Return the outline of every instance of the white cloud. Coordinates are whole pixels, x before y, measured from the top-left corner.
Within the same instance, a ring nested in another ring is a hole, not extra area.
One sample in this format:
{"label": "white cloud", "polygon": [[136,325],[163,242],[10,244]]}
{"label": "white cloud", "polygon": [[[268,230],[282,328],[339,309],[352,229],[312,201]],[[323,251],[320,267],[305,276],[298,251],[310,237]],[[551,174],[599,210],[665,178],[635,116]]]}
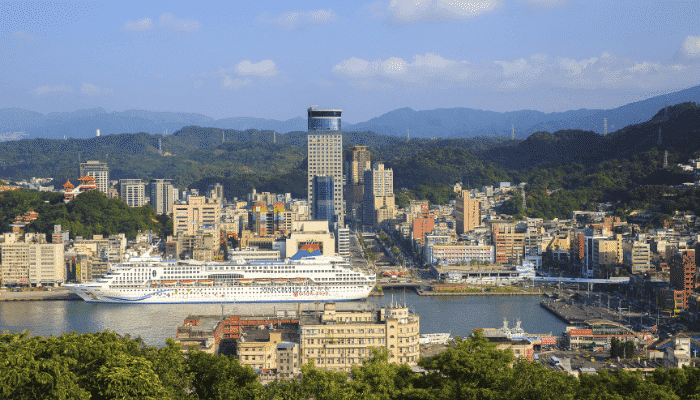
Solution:
{"label": "white cloud", "polygon": [[629,60],[604,51],[598,56],[578,60],[561,57],[551,57],[546,54],[535,54],[529,57],[508,61],[496,61],[473,64],[466,61],[458,61],[446,59],[436,54],[415,55],[411,63],[396,57],[391,57],[385,60],[367,61],[353,57],[336,64],[332,70],[337,76],[346,80],[360,90],[389,89],[401,86],[424,88],[468,87],[503,91],[520,90],[537,87],[551,87],[589,89],[603,88],[607,89],[624,88],[646,89],[695,85],[700,84],[700,66],[676,64],[668,65],[657,62]]}
{"label": "white cloud", "polygon": [[567,0],[518,0],[528,4],[533,8],[538,9],[547,9],[556,7],[561,6],[566,4]]}
{"label": "white cloud", "polygon": [[251,79],[247,78],[243,79],[239,78],[230,78],[232,77],[224,74],[223,79],[222,87],[229,90],[235,91],[245,86],[249,86],[253,83]]}
{"label": "white cloud", "polygon": [[337,14],[330,9],[328,10],[324,10],[302,11],[285,13],[277,17],[270,21],[265,21],[287,30],[302,30],[314,25],[325,24],[333,22],[337,20]]}
{"label": "white cloud", "polygon": [[152,20],[149,18],[144,18],[137,21],[127,21],[122,27],[123,30],[134,32],[140,32],[149,30],[153,28]]}
{"label": "white cloud", "polygon": [[104,90],[103,88],[103,94],[108,95],[114,94],[113,93],[113,89],[109,88],[105,88]]}
{"label": "white cloud", "polygon": [[690,58],[696,58],[700,57],[700,36],[687,36],[684,40],[681,46],[681,51],[684,56]]}
{"label": "white cloud", "polygon": [[234,71],[239,75],[249,75],[261,77],[271,77],[276,75],[280,72],[276,69],[275,63],[271,60],[264,60],[257,63],[253,63],[249,60],[245,60],[236,65]]}
{"label": "white cloud", "polygon": [[375,2],[366,8],[373,17],[380,19],[388,19],[404,23],[424,21],[431,21],[454,20],[465,19],[494,11],[503,5],[503,0],[392,0],[387,3],[383,1]]}
{"label": "white cloud", "polygon": [[81,89],[81,93],[82,93],[89,96],[94,96],[100,93],[101,89],[95,85],[85,82],[83,82],[82,85]]}
{"label": "white cloud", "polygon": [[197,89],[202,86],[203,81],[201,80],[197,80],[193,82],[193,86],[196,90]]}
{"label": "white cloud", "polygon": [[52,87],[48,86],[42,86],[35,89],[35,95],[40,96],[47,95],[55,93],[69,93],[74,90],[70,87],[62,84],[57,86]]}
{"label": "white cloud", "polygon": [[201,26],[200,22],[196,20],[188,20],[178,19],[174,17],[172,13],[166,12],[161,15],[159,22],[160,25],[166,27],[179,31],[189,33],[193,33],[199,30]]}

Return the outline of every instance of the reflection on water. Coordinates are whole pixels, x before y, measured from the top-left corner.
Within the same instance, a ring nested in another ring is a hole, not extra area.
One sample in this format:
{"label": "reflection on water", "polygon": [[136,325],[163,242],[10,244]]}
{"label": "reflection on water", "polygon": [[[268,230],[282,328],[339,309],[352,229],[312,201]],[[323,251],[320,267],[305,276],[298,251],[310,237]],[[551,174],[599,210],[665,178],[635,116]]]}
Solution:
{"label": "reflection on water", "polygon": [[[279,311],[292,311],[297,309],[299,303],[254,303],[217,305],[213,304],[155,304],[131,305],[86,303],[81,301],[46,301],[42,302],[0,302],[0,331],[20,332],[25,329],[36,335],[44,336],[57,335],[74,330],[80,333],[109,330],[135,337],[140,336],[146,344],[160,347],[164,345],[166,338],[175,336],[176,329],[188,315],[219,315],[226,314],[249,315],[274,314]],[[392,302],[392,292],[394,302],[405,303],[421,316],[421,333],[450,332],[454,335],[467,336],[474,328],[501,327],[505,316],[513,325],[518,318],[522,320],[522,327],[529,333],[552,333],[558,336],[564,329],[565,325],[538,305],[542,298],[534,296],[482,296],[436,297],[420,296],[410,292],[388,291],[384,297],[373,297],[368,300],[338,303],[338,309],[365,308],[378,308]],[[323,303],[301,303],[304,310],[322,310]]]}

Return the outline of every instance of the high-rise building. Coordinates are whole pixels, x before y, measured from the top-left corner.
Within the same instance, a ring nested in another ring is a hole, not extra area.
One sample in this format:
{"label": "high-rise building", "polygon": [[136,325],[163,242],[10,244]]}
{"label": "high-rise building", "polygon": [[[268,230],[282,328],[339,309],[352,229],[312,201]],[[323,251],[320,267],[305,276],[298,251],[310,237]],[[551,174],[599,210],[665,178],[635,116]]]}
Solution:
{"label": "high-rise building", "polygon": [[172,184],[171,180],[165,179],[153,179],[150,183],[150,203],[158,214],[171,214],[175,200],[175,189]]}
{"label": "high-rise building", "polygon": [[109,190],[109,169],[106,163],[102,163],[98,161],[91,160],[84,163],[80,163],[80,176],[82,177],[86,175],[89,175],[95,178],[98,190],[103,193],[107,194]]}
{"label": "high-rise building", "polygon": [[364,188],[364,171],[371,169],[370,158],[370,154],[367,150],[367,146],[351,146],[350,160],[348,160],[347,170],[348,178],[346,182],[346,215],[357,221],[362,221],[362,207]]}
{"label": "high-rise building", "polygon": [[456,231],[459,235],[470,231],[481,224],[481,203],[479,199],[473,198],[472,199],[470,190],[462,190],[461,195],[455,200],[455,209]]}
{"label": "high-rise building", "polygon": [[325,220],[329,222],[329,228],[334,221],[335,214],[334,209],[334,180],[332,176],[314,176],[313,181],[313,186],[315,195],[313,212],[316,220]]}
{"label": "high-rise building", "polygon": [[341,110],[317,110],[313,106],[308,109],[308,169],[307,173],[308,179],[307,185],[308,201],[310,206],[311,218],[318,219],[316,212],[318,208],[316,203],[318,196],[313,184],[315,176],[328,176],[333,178],[333,189],[334,211],[339,223],[344,224],[343,172],[342,155]]}
{"label": "high-rise building", "polygon": [[143,183],[141,179],[121,179],[119,182],[120,191],[119,192],[120,197],[125,203],[131,207],[142,207],[145,203],[145,183]]}
{"label": "high-rise building", "polygon": [[383,163],[374,164],[373,169],[364,171],[364,177],[363,224],[373,226],[379,225],[384,221],[394,218],[396,212],[395,201],[393,190],[393,169],[385,169]]}

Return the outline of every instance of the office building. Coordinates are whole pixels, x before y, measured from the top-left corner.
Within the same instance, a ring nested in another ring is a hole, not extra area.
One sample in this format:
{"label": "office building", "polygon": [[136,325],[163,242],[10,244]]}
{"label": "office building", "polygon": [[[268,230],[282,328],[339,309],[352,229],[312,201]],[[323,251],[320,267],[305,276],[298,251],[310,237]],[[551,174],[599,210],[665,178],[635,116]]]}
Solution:
{"label": "office building", "polygon": [[109,190],[109,169],[106,163],[102,163],[98,161],[91,160],[80,164],[80,172],[79,176],[83,177],[87,175],[94,177],[97,185],[97,189],[104,194],[108,194]]}
{"label": "office building", "polygon": [[342,227],[340,224],[336,223],[335,225],[336,251],[337,255],[345,258],[349,260],[350,254],[350,229]]}
{"label": "office building", "polygon": [[472,198],[470,190],[462,190],[461,195],[455,200],[455,210],[456,232],[459,235],[463,234],[472,230],[481,224],[481,201],[475,198]]}
{"label": "office building", "polygon": [[145,193],[145,183],[143,183],[141,179],[121,179],[119,182],[120,189],[119,194],[121,199],[130,207],[140,207],[144,205],[146,200]]}
{"label": "office building", "polygon": [[172,214],[173,205],[176,200],[176,190],[169,179],[153,179],[150,183],[150,204],[158,214]]}
{"label": "office building", "polygon": [[207,202],[204,196],[197,196],[189,195],[187,202],[173,205],[173,229],[174,235],[184,234],[193,235],[199,231],[218,235],[218,225],[220,220],[221,210],[221,204],[213,202]]}
{"label": "office building", "polygon": [[346,182],[346,215],[355,221],[362,222],[362,207],[364,188],[364,171],[371,169],[370,159],[370,154],[367,150],[367,146],[352,146],[347,168],[348,178]]}
{"label": "office building", "polygon": [[312,219],[318,219],[316,213],[318,209],[317,205],[318,195],[313,185],[315,176],[327,176],[333,179],[333,210],[338,222],[344,224],[343,170],[342,155],[341,110],[321,110],[310,107],[308,111],[308,136],[307,144],[308,156],[307,187],[308,199]]}
{"label": "office building", "polygon": [[650,246],[648,243],[641,241],[634,241],[623,244],[623,262],[632,274],[648,272],[650,268],[650,259],[651,261]]}
{"label": "office building", "polygon": [[377,162],[371,170],[364,171],[364,182],[363,221],[363,225],[376,226],[387,220],[393,219],[396,213],[395,200],[393,189],[393,169],[385,169],[383,164]]}

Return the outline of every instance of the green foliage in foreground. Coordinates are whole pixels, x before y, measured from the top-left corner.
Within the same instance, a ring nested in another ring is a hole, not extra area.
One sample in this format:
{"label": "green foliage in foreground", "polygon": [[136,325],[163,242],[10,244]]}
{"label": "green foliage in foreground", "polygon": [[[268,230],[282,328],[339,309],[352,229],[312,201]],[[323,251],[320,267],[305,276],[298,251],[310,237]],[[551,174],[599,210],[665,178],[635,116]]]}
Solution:
{"label": "green foliage in foreground", "polygon": [[277,381],[262,387],[251,368],[241,366],[237,360],[193,350],[182,352],[180,346],[170,339],[163,348],[146,347],[140,340],[132,340],[114,333],[65,334],[60,337],[29,337],[25,334],[0,334],[0,399],[308,399],[327,400],[365,399],[613,399],[697,399],[700,392],[700,370],[693,368],[657,370],[645,379],[638,374],[627,372],[610,373],[602,371],[597,375],[583,375],[578,379],[563,372],[554,372],[537,363],[515,360],[511,352],[498,350],[476,331],[466,340],[458,339],[449,349],[429,359],[421,359],[419,365],[430,372],[425,376],[417,375],[407,365],[389,364],[386,351],[373,350],[373,357],[354,367],[350,374],[314,369],[313,363],[302,366],[302,378],[285,381]]}

